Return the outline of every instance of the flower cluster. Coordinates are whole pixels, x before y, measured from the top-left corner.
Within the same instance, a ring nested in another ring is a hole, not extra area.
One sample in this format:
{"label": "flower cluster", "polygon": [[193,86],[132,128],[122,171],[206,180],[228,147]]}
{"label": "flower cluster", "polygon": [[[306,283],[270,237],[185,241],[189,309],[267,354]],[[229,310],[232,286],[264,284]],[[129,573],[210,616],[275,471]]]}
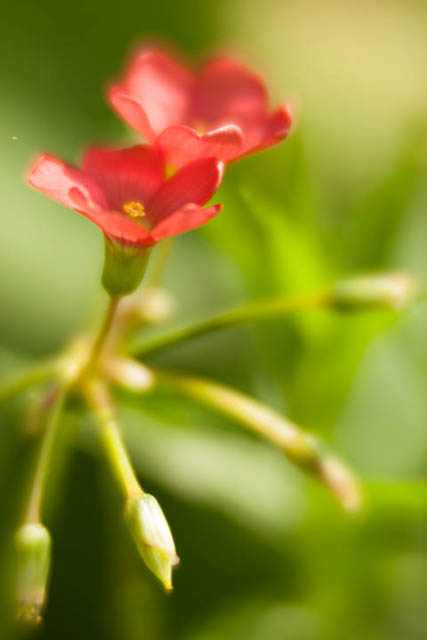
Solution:
{"label": "flower cluster", "polygon": [[[128,252],[142,254],[161,239],[194,229],[206,222],[220,211],[222,205],[205,206],[221,184],[224,165],[246,154],[271,146],[286,137],[291,127],[291,115],[289,107],[283,103],[276,111],[269,113],[267,89],[259,77],[236,61],[228,57],[214,58],[194,74],[163,50],[145,47],[132,57],[122,77],[109,86],[108,98],[115,111],[149,143],[122,149],[91,148],[84,156],[81,169],[77,169],[48,154],[40,155],[27,177],[30,185],[57,201],[82,214],[99,226],[109,240]],[[111,280],[117,281],[117,274],[104,274],[104,284],[111,293],[129,293],[139,282],[142,273],[138,273],[121,291],[111,284]],[[128,260],[125,269],[130,269]]]}
{"label": "flower cluster", "polygon": [[39,155],[27,177],[30,185],[60,203],[84,215],[101,229],[105,238],[105,259],[102,284],[110,296],[109,308],[99,334],[92,342],[82,338],[61,356],[47,375],[56,378],[55,383],[39,401],[33,413],[45,420],[44,442],[38,461],[25,517],[15,539],[18,556],[17,596],[21,618],[37,623],[45,603],[50,564],[51,537],[42,520],[42,504],[54,436],[68,393],[72,390],[81,394],[98,425],[107,457],[125,495],[125,515],[128,526],[143,560],[168,590],[172,587],[172,569],[178,560],[172,535],[157,499],[142,490],[122,440],[108,386],[115,383],[137,391],[146,390],[159,377],[136,361],[117,358],[112,348],[107,359],[104,354],[106,338],[114,334],[116,351],[120,352],[119,343],[137,315],[135,309],[116,313],[119,300],[136,289],[143,278],[151,247],[163,239],[194,229],[208,221],[221,210],[220,203],[206,206],[220,185],[226,164],[246,154],[271,146],[287,136],[291,125],[290,109],[284,104],[270,114],[266,88],[259,77],[231,58],[214,58],[194,74],[163,50],[146,48],[135,53],[121,78],[108,87],[108,100],[119,116],[145,139],[143,143],[124,149],[89,148],[78,169],[47,153]]}
{"label": "flower cluster", "polygon": [[221,183],[225,165],[245,155],[272,145],[285,138],[291,128],[291,114],[287,104],[269,112],[267,91],[259,77],[231,58],[215,58],[194,74],[163,51],[151,48],[135,52],[122,77],[110,84],[107,94],[113,109],[147,141],[126,149],[92,148],[85,153],[80,170],[47,153],[38,157],[28,176],[31,186],[88,218],[103,231],[105,238],[105,260],[102,282],[111,299],[105,317],[97,335],[81,335],[62,353],[0,389],[0,400],[32,385],[46,383],[29,412],[32,432],[40,431],[42,440],[24,517],[14,539],[18,557],[16,589],[20,617],[32,623],[38,622],[45,605],[51,561],[51,536],[43,521],[43,508],[55,440],[59,432],[58,427],[70,395],[78,395],[95,422],[106,457],[124,497],[125,520],[144,563],[169,591],[172,587],[172,570],[179,561],[170,527],[157,500],[142,489],[123,440],[111,388],[120,388],[127,394],[143,394],[162,386],[224,415],[266,439],[281,450],[291,462],[323,484],[346,511],[353,513],[361,508],[362,498],[358,478],[316,438],[278,413],[242,393],[214,381],[146,365],[145,359],[151,354],[204,334],[267,317],[308,309],[327,309],[334,313],[381,309],[396,309],[407,303],[416,291],[413,280],[401,273],[345,279],[314,294],[253,302],[177,330],[146,338],[139,345],[130,343],[130,335],[135,328],[160,322],[169,316],[170,300],[161,289],[150,287],[122,304],[121,297],[134,291],[143,278],[151,247],[161,240],[198,227],[216,215],[222,205],[207,205]]}

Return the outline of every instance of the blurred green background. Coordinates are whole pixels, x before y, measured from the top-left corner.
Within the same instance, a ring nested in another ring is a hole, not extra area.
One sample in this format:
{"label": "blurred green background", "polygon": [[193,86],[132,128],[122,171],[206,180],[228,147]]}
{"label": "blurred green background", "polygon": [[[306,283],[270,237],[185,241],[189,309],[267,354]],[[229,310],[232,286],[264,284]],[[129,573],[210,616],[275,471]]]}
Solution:
{"label": "blurred green background", "polygon": [[[35,636],[43,639],[140,640],[419,640],[427,638],[427,399],[427,304],[422,302],[406,312],[338,316],[316,311],[207,337],[157,357],[156,362],[211,376],[254,395],[321,436],[363,476],[369,507],[356,521],[344,516],[318,486],[302,477],[278,452],[232,423],[179,398],[157,393],[143,399],[119,397],[123,429],[143,486],[158,497],[173,529],[181,561],[173,595],[166,597],[141,563],[122,523],[120,499],[87,421],[74,406],[63,423],[63,450],[58,454],[47,520],[54,536],[54,565],[45,625]],[[0,35],[2,91],[0,110],[2,225],[0,253],[0,372],[4,379],[31,359],[53,352],[100,312],[106,299],[99,286],[103,250],[100,232],[86,220],[27,188],[22,177],[34,154],[45,149],[75,163],[90,142],[130,143],[135,139],[103,100],[103,85],[120,70],[129,47],[144,36],[168,41],[195,61],[212,50],[227,47],[254,65],[268,80],[273,100],[289,99],[297,113],[295,131],[286,143],[230,166],[216,200],[226,204],[221,216],[201,230],[178,239],[164,282],[176,298],[178,319],[190,319],[255,297],[313,290],[347,273],[397,268],[408,270],[427,282],[427,4],[422,0],[368,2],[249,0],[179,0],[59,3],[52,0],[19,0],[3,8]],[[0,638],[6,640],[23,637],[14,627],[10,588],[10,538],[18,521],[35,446],[22,429],[32,392],[1,407],[0,488]]]}

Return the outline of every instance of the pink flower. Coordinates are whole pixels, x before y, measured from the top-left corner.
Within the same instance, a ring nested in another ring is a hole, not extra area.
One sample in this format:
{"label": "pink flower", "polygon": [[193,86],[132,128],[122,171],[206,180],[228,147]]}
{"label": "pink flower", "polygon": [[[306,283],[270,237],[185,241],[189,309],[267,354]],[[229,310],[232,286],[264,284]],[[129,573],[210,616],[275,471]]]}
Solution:
{"label": "pink flower", "polygon": [[267,90],[261,79],[238,62],[228,57],[215,58],[202,67],[198,74],[193,74],[163,51],[155,49],[142,49],[133,57],[122,79],[112,85],[109,89],[108,96],[113,107],[126,122],[150,142],[155,143],[163,150],[169,163],[176,168],[200,158],[213,157],[229,162],[249,153],[271,146],[286,137],[290,130],[292,117],[288,105],[282,104],[275,112],[269,113]]}
{"label": "pink flower", "polygon": [[48,154],[40,155],[28,176],[29,184],[55,200],[84,215],[101,228],[106,235],[122,244],[145,247],[153,245],[163,238],[191,230],[203,224],[219,212],[221,205],[203,208],[221,183],[223,164],[212,158],[202,158],[180,169],[174,176],[167,180],[165,176],[165,167],[162,154],[150,147],[140,145],[121,150],[92,148],[84,156],[81,171]]}

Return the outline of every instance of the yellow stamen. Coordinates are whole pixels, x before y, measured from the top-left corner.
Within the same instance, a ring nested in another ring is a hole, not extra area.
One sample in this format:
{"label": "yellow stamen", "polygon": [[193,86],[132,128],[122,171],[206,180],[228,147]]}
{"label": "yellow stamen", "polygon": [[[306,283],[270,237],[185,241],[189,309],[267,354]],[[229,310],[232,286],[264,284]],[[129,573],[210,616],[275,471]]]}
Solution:
{"label": "yellow stamen", "polygon": [[176,172],[176,170],[173,166],[169,165],[166,166],[165,175],[167,180],[174,176]]}
{"label": "yellow stamen", "polygon": [[143,204],[135,201],[131,201],[123,205],[123,211],[130,217],[134,219],[144,217],[146,214]]}

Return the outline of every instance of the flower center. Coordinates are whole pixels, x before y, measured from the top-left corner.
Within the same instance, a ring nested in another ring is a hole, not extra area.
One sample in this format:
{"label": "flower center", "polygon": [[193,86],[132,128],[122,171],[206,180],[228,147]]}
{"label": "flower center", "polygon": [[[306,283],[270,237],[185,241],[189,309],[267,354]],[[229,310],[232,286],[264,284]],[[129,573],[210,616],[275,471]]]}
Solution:
{"label": "flower center", "polygon": [[142,203],[134,201],[126,203],[122,206],[123,211],[131,218],[134,219],[141,218],[145,217],[146,213]]}

